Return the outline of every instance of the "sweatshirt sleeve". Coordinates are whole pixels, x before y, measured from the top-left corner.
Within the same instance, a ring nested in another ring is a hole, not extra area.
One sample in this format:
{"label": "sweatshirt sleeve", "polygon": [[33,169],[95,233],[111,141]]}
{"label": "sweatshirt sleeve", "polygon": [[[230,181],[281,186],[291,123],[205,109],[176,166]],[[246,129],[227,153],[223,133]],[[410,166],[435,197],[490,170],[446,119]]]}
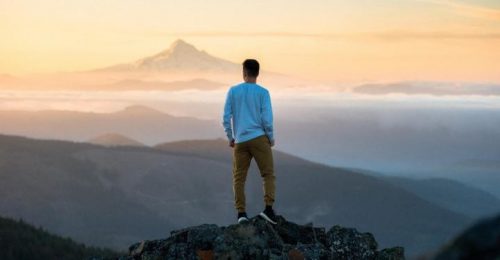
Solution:
{"label": "sweatshirt sleeve", "polygon": [[232,117],[233,113],[232,114],[231,94],[231,90],[230,88],[227,94],[225,103],[224,108],[223,117],[223,121],[222,123],[228,139],[230,141],[234,139],[233,136],[233,132],[231,122]]}
{"label": "sweatshirt sleeve", "polygon": [[270,141],[274,141],[273,117],[273,115],[271,101],[269,91],[265,91],[262,104],[261,112],[261,116],[264,130]]}

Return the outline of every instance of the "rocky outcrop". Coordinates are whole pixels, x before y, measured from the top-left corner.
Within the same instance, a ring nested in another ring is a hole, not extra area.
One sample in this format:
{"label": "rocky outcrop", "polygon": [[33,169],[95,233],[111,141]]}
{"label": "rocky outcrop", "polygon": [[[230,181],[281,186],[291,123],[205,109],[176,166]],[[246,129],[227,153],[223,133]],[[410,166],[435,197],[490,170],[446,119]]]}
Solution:
{"label": "rocky outcrop", "polygon": [[335,226],[327,231],[323,228],[311,225],[300,225],[287,221],[282,217],[278,217],[278,225],[272,225],[257,217],[253,217],[248,224],[236,224],[225,227],[214,225],[205,224],[171,232],[171,236],[165,239],[145,241],[134,244],[129,248],[129,254],[118,259],[252,259],[392,259],[404,259],[404,249],[399,247],[377,250],[377,243],[372,234],[368,233],[361,233],[354,229]]}

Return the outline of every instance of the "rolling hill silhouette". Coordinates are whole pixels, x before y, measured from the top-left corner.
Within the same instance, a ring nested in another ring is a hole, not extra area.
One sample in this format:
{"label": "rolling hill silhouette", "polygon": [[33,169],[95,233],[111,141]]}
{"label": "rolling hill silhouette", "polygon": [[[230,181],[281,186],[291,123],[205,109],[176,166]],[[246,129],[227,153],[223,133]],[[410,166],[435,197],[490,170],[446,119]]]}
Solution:
{"label": "rolling hill silhouette", "polygon": [[[100,146],[60,141],[45,141],[9,136],[0,136],[0,195],[5,199],[0,202],[0,212],[4,215],[23,218],[50,231],[93,245],[109,246],[122,249],[133,242],[148,238],[160,238],[173,229],[203,223],[226,224],[234,222],[233,195],[231,185],[231,151],[224,140],[193,141],[162,144],[156,148],[115,147],[111,148]],[[431,249],[444,242],[469,222],[469,218],[438,206],[411,193],[377,178],[347,170],[314,163],[275,150],[277,185],[277,212],[298,223],[313,222],[318,225],[330,226],[336,224],[371,232],[377,237],[382,247],[398,245],[404,246],[409,255]],[[248,210],[251,216],[261,210],[262,198],[260,178],[252,164],[247,185]]]}
{"label": "rolling hill silhouette", "polygon": [[[341,116],[346,111],[339,109],[318,120],[311,119],[307,123],[277,116],[275,120],[276,129],[287,129],[280,132],[279,149],[298,156],[330,165],[375,170],[379,172],[389,172],[394,175],[411,176],[415,178],[441,178],[452,179],[486,191],[500,198],[500,191],[497,187],[499,162],[496,156],[499,152],[500,143],[493,124],[481,127],[480,120],[468,125],[471,130],[461,130],[451,126],[446,127],[431,124],[427,127],[422,128],[408,124],[388,126],[375,114],[361,114],[360,118]],[[195,139],[211,139],[224,136],[220,120],[207,120],[190,117],[179,117],[142,105],[134,105],[113,113],[97,113],[47,110],[43,111],[0,111],[0,132],[4,134],[17,135],[43,139],[58,139],[82,142],[106,133],[118,133],[150,146],[162,142]],[[181,109],[210,110],[219,108],[188,105]],[[446,118],[454,119],[453,114],[443,114]],[[497,115],[491,114],[491,120],[497,120]],[[418,186],[425,183],[413,182]],[[63,125],[65,131],[60,131]]]}

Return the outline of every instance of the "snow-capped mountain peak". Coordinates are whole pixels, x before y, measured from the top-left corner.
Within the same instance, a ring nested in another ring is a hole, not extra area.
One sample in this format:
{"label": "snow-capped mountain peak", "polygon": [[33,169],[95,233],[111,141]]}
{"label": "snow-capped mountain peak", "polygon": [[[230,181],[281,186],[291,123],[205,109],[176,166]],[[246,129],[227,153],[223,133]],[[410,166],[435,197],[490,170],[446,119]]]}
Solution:
{"label": "snow-capped mountain peak", "polygon": [[133,70],[146,71],[171,71],[175,72],[184,71],[198,71],[196,72],[208,71],[233,72],[241,69],[239,64],[213,56],[204,51],[198,49],[191,44],[186,42],[182,39],[178,39],[171,44],[168,48],[154,55],[140,59],[130,63],[121,64],[105,68],[106,71],[129,71]]}
{"label": "snow-capped mountain peak", "polygon": [[136,61],[136,63],[144,62],[145,61],[154,59],[158,60],[159,59],[167,59],[170,57],[186,57],[199,55],[203,55],[204,52],[200,51],[197,49],[192,45],[186,42],[181,39],[177,40],[171,44],[169,48],[155,55]]}

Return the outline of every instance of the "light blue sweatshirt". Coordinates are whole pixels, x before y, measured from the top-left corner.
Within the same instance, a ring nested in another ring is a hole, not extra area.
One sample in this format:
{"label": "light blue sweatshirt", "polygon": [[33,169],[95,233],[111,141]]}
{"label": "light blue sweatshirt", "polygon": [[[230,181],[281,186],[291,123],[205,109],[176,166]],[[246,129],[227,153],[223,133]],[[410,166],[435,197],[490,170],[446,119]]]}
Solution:
{"label": "light blue sweatshirt", "polygon": [[241,83],[230,88],[227,94],[224,107],[223,124],[228,140],[234,139],[236,143],[241,143],[262,135],[267,135],[271,142],[274,142],[273,127],[273,117],[270,94],[268,90],[261,86],[255,83]]}

